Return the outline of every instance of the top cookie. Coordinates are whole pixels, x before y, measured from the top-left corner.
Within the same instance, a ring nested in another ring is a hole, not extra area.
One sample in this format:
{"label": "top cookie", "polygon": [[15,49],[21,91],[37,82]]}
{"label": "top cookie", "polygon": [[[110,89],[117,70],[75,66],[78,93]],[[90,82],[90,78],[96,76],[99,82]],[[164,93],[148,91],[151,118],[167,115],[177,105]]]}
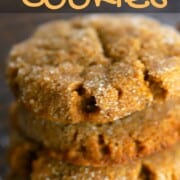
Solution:
{"label": "top cookie", "polygon": [[15,46],[10,53],[9,61],[7,69],[8,81],[16,96],[29,110],[49,120],[57,121],[63,123],[78,123],[84,121],[102,123],[114,121],[131,114],[133,112],[142,110],[154,101],[163,101],[172,96],[180,97],[180,83],[179,79],[180,69],[180,35],[173,29],[167,26],[164,26],[151,19],[137,16],[120,16],[116,15],[112,16],[90,16],[77,18],[66,21],[57,21],[41,26],[30,39]]}

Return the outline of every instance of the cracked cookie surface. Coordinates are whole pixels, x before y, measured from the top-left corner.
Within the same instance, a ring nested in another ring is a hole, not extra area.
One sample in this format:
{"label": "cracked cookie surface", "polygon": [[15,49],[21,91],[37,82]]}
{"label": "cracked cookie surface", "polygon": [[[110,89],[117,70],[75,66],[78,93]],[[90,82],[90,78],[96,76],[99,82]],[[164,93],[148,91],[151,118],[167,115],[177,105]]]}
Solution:
{"label": "cracked cookie surface", "polygon": [[112,122],[138,111],[142,110],[155,101],[162,102],[172,96],[180,96],[180,83],[179,79],[180,67],[180,35],[172,28],[162,25],[155,21],[148,18],[116,15],[118,16],[90,16],[72,19],[67,21],[57,21],[41,26],[33,35],[30,39],[15,46],[12,50],[10,54],[7,72],[8,81],[14,93],[21,103],[32,112],[45,119],[63,123],[93,122],[102,123]]}
{"label": "cracked cookie surface", "polygon": [[115,164],[125,164],[134,159],[137,159],[146,156],[155,152],[161,151],[177,143],[180,139],[180,106],[179,101],[175,100],[163,102],[162,104],[156,103],[141,112],[136,112],[127,117],[117,121],[104,124],[88,123],[87,122],[76,124],[63,124],[45,120],[39,118],[22,107],[20,105],[15,107],[13,115],[12,113],[14,127],[27,136],[48,149],[51,149],[61,156],[63,160],[75,164],[97,166],[103,166]]}
{"label": "cracked cookie surface", "polygon": [[[18,180],[22,179],[24,180],[28,179],[35,180],[42,180],[46,179],[57,180],[83,180],[87,179],[94,180],[115,180],[119,179],[134,180],[142,180],[146,179],[155,180],[153,179],[160,180],[164,179],[169,180],[178,180],[180,176],[180,163],[180,145],[178,144],[172,148],[156,154],[150,156],[142,159],[138,159],[138,161],[130,162],[126,165],[121,165],[102,167],[80,166],[76,166],[62,161],[58,158],[54,156],[53,152],[48,152],[41,148],[33,149],[37,146],[26,139],[21,140],[17,140],[17,139],[22,139],[22,135],[21,138],[18,137],[14,138],[12,149],[10,154],[10,158],[11,174],[9,179]],[[32,157],[32,153],[36,155]],[[22,159],[25,161],[22,163]],[[29,169],[25,168],[29,167]]]}

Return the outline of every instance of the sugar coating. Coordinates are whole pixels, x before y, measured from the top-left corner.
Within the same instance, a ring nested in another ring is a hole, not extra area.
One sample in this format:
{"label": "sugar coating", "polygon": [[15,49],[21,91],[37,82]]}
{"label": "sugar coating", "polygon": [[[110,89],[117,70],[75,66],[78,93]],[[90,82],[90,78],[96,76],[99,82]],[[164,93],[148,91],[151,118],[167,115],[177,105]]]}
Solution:
{"label": "sugar coating", "polygon": [[132,160],[140,158],[161,150],[163,150],[177,143],[180,139],[180,100],[169,100],[161,104],[155,103],[141,112],[136,112],[125,118],[112,122],[104,124],[88,123],[87,122],[76,124],[69,124],[69,125],[57,122],[56,123],[36,116],[19,105],[14,109],[13,118],[19,130],[28,137],[39,143],[43,146],[55,152],[53,156],[57,157],[62,156],[62,160],[75,164],[89,166],[102,166],[118,164],[125,164]]}
{"label": "sugar coating", "polygon": [[66,21],[55,21],[42,26],[27,40],[15,46],[10,53],[7,71],[7,75],[9,83],[19,101],[25,105],[29,110],[48,120],[57,121],[63,123],[95,122],[102,123],[115,121],[145,108],[155,101],[163,101],[171,96],[180,96],[180,83],[178,74],[180,74],[180,37],[178,33],[170,27],[162,25],[152,19],[135,16],[113,16],[90,16],[77,18]]}
{"label": "sugar coating", "polygon": [[[172,148],[162,151],[164,152],[157,153],[148,157],[137,160],[126,165],[118,165],[102,167],[83,166],[79,166],[66,163],[61,161],[61,159],[54,158],[51,153],[41,148],[38,150],[34,150],[34,144],[26,139],[17,144],[17,139],[14,139],[14,145],[11,152],[10,159],[12,159],[11,164],[10,163],[12,175],[15,174],[20,176],[22,180],[24,177],[29,177],[33,180],[43,180],[47,179],[54,180],[134,180],[155,179],[160,180],[164,179],[173,180],[178,180],[180,176],[180,170],[179,172],[180,162],[180,145],[178,144]],[[20,164],[23,158],[27,164],[30,164],[31,169],[28,173],[24,174],[23,171],[25,171],[26,164]],[[36,155],[35,157],[30,156],[33,150]],[[17,159],[15,167],[13,164],[13,159]],[[27,143],[31,148],[27,149]],[[27,159],[27,157],[31,157],[31,159]]]}

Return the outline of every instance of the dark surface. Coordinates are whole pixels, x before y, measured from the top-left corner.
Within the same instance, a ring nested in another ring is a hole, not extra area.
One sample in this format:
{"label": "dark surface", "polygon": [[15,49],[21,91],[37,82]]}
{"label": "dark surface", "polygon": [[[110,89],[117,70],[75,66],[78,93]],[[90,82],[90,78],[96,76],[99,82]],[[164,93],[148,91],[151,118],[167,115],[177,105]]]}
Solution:
{"label": "dark surface", "polygon": [[[7,170],[6,161],[6,156],[8,141],[8,136],[10,128],[9,127],[9,121],[8,108],[10,104],[13,100],[13,97],[10,92],[6,84],[4,76],[5,66],[7,56],[8,52],[12,46],[14,44],[28,37],[34,30],[37,25],[42,23],[53,19],[64,18],[68,18],[71,16],[79,15],[77,14],[29,14],[25,13],[27,14],[0,14],[0,180],[3,179],[4,175]],[[151,16],[152,16],[158,19],[164,23],[170,24],[174,26],[180,22],[180,13],[176,14],[145,14]]]}

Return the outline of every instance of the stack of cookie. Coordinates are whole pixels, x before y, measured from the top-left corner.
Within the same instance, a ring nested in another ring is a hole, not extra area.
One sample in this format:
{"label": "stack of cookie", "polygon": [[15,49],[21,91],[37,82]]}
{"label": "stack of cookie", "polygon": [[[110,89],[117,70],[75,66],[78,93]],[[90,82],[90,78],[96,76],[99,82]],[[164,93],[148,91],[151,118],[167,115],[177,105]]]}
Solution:
{"label": "stack of cookie", "polygon": [[180,35],[173,28],[162,25],[155,21],[148,18],[136,16],[117,16],[102,15],[75,18],[67,21],[57,21],[41,26],[30,39],[15,46],[10,54],[7,70],[8,82],[17,99],[12,108],[12,121],[13,129],[10,153],[11,178],[21,180],[31,179],[36,180],[86,180],[90,179],[97,180],[179,180],[180,176],[180,135],[180,44]]}

